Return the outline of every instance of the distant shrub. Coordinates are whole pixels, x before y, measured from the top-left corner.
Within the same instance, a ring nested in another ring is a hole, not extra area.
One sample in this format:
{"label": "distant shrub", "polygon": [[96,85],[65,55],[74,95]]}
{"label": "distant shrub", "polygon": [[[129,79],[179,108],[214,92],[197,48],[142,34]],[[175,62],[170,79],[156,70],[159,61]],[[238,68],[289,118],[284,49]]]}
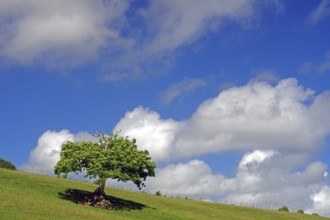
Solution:
{"label": "distant shrub", "polygon": [[284,205],[285,206],[283,206],[277,210],[280,211],[289,212],[289,211],[288,207]]}
{"label": "distant shrub", "polygon": [[160,191],[156,191],[155,195],[157,196],[161,196],[161,192]]}
{"label": "distant shrub", "polygon": [[318,216],[320,215],[316,213],[312,213],[313,216]]}
{"label": "distant shrub", "polygon": [[0,159],[0,168],[8,169],[12,170],[16,170],[15,164],[14,166],[12,163],[1,158]]}
{"label": "distant shrub", "polygon": [[297,213],[304,214],[304,210],[300,210],[302,209],[298,210],[297,209]]}

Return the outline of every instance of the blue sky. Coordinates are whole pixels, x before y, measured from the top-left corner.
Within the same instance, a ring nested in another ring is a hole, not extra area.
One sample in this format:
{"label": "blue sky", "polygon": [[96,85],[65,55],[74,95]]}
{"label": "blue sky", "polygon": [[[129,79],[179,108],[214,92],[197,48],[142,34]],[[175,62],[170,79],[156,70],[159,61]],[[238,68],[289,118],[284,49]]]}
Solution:
{"label": "blue sky", "polygon": [[[0,4],[0,94],[1,106],[0,123],[1,135],[0,156],[11,161],[21,169],[32,172],[51,174],[51,168],[58,159],[60,145],[67,140],[88,140],[96,130],[107,133],[117,129],[132,137],[137,137],[140,148],[147,148],[158,164],[157,177],[147,183],[147,191],[161,190],[168,193],[216,199],[226,199],[234,201],[251,201],[272,206],[287,204],[293,208],[330,215],[326,208],[330,203],[330,189],[327,169],[329,165],[330,103],[329,87],[330,77],[330,1],[271,0],[262,2],[250,0],[224,1],[211,0],[177,1],[120,1],[116,0],[98,1],[85,0],[53,1],[3,0]],[[265,187],[275,181],[279,181],[278,187]],[[300,196],[284,193],[294,189]],[[280,176],[281,181],[268,174],[272,172]],[[273,194],[274,201],[266,201]]]}

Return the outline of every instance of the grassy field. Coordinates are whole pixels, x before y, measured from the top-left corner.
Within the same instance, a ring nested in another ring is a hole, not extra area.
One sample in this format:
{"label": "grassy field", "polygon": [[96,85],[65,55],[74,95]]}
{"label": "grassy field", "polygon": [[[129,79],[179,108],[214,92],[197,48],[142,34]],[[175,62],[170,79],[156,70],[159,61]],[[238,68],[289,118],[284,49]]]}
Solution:
{"label": "grassy field", "polygon": [[25,173],[17,171],[12,171],[0,169],[0,220],[13,219],[37,220],[40,219],[119,219],[153,219],[213,219],[236,220],[305,220],[320,220],[328,218],[295,213],[288,213],[276,211],[271,211],[205,202],[174,198],[169,198],[122,190],[111,188],[107,188],[106,192],[110,197],[112,202],[121,206],[124,210],[109,211],[104,209],[78,205],[65,197],[66,192],[78,193],[88,193],[93,191],[97,187],[89,183],[60,179],[52,177]]}

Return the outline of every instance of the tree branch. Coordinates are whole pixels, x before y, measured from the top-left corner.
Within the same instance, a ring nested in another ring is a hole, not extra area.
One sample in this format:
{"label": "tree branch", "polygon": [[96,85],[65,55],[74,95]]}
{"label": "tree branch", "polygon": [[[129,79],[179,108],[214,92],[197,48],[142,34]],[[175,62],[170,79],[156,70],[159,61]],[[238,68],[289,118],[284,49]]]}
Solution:
{"label": "tree branch", "polygon": [[109,137],[108,139],[104,133],[99,133],[96,129],[96,133],[92,135],[95,137],[96,137],[100,138],[100,142],[102,146],[103,144],[104,149],[107,150],[110,143]]}

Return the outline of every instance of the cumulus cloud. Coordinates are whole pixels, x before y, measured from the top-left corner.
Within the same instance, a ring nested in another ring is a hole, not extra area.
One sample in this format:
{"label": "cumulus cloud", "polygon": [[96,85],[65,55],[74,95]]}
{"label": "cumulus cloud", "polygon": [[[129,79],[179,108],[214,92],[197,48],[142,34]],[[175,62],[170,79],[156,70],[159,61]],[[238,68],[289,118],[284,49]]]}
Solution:
{"label": "cumulus cloud", "polygon": [[187,163],[171,164],[164,168],[159,170],[156,174],[156,178],[148,179],[146,184],[149,191],[154,192],[159,190],[163,193],[174,196],[180,195],[182,196],[199,197],[208,198],[212,195],[216,195],[221,193],[220,183],[224,181],[224,177],[220,175],[213,174],[211,169],[205,162],[198,160],[192,160]]}
{"label": "cumulus cloud", "polygon": [[174,84],[172,85],[168,88],[162,93],[162,97],[163,103],[168,104],[180,97],[186,96],[190,94],[196,90],[206,85],[206,81],[204,79],[200,79],[194,78],[196,79],[189,79],[187,78],[182,81]]}
{"label": "cumulus cloud", "polygon": [[42,134],[38,140],[37,145],[31,152],[28,163],[21,166],[21,169],[25,171],[36,173],[52,175],[54,174],[54,167],[60,158],[61,145],[68,141],[75,141],[96,140],[93,136],[85,132],[80,132],[76,134],[72,134],[67,130],[62,130],[60,131],[47,131]]}
{"label": "cumulus cloud", "polygon": [[301,209],[306,209],[311,206],[310,195],[319,190],[326,185],[328,180],[325,175],[327,167],[326,165],[318,161],[307,164],[304,170],[298,172],[293,170],[298,166],[305,165],[307,161],[299,161],[299,163],[291,164],[294,166],[286,166],[287,162],[291,160],[292,155],[282,154],[278,152],[256,150],[252,152],[246,153],[243,157],[239,165],[237,172],[236,177],[225,181],[230,181],[231,185],[230,193],[224,198],[230,201],[237,203],[245,202],[249,203],[260,204],[268,208],[273,207],[277,208],[285,204],[294,210]]}
{"label": "cumulus cloud", "polygon": [[327,166],[320,161],[308,162],[312,154],[320,149],[330,132],[330,118],[328,114],[330,107],[330,92],[315,94],[311,89],[305,88],[298,84],[297,80],[291,78],[280,81],[275,85],[253,79],[246,85],[239,87],[234,87],[221,91],[217,97],[208,100],[201,104],[191,118],[183,121],[175,121],[171,119],[161,119],[159,114],[150,110],[139,107],[128,113],[121,119],[115,128],[123,130],[124,135],[143,139],[143,145],[137,144],[142,148],[148,146],[152,156],[157,162],[164,161],[169,161],[174,158],[190,158],[205,154],[235,150],[252,151],[245,154],[238,165],[235,177],[227,178],[221,174],[213,173],[211,169],[205,162],[198,160],[193,160],[187,163],[171,164],[158,170],[154,179],[146,180],[149,192],[161,191],[173,196],[177,195],[207,199],[211,196],[217,196],[221,201],[225,200],[237,203],[259,204],[269,208],[278,208],[285,204],[292,210],[302,209],[307,210],[317,210],[321,213],[328,214],[321,210],[326,203],[314,201],[315,192],[320,192],[328,184]]}
{"label": "cumulus cloud", "polygon": [[159,114],[155,112],[141,107],[136,107],[132,112],[127,112],[125,116],[117,124],[114,129],[116,131],[122,131],[120,135],[126,136],[133,137],[137,139],[137,144],[140,149],[148,149],[153,159],[157,161],[166,161],[170,158],[173,151],[170,149],[174,146],[172,144],[175,138],[175,134],[181,127],[181,123],[177,122],[172,119],[165,120],[161,119]]}
{"label": "cumulus cloud", "polygon": [[218,96],[210,99],[201,104],[191,118],[184,121],[175,121],[171,119],[161,119],[158,113],[139,107],[125,115],[115,127],[119,130],[123,130],[124,135],[143,139],[143,146],[147,146],[152,155],[163,155],[155,158],[163,160],[173,158],[194,156],[203,154],[233,150],[246,150],[259,149],[312,152],[321,148],[330,130],[329,124],[330,98],[330,92],[325,92],[315,96],[313,90],[300,86],[295,78],[280,80],[277,85],[273,86],[266,82],[252,81],[244,86],[231,88],[220,92]]}
{"label": "cumulus cloud", "polygon": [[328,0],[322,0],[320,4],[314,9],[311,11],[306,20],[306,23],[309,24],[314,25],[320,21],[325,19],[330,16],[330,1]]}
{"label": "cumulus cloud", "polygon": [[308,212],[311,213],[317,213],[321,215],[328,216],[330,216],[330,210],[329,212],[330,202],[330,187],[328,186],[324,186],[320,191],[312,195],[311,195],[310,199],[311,198],[313,202],[313,207],[312,207],[306,211]]}
{"label": "cumulus cloud", "polygon": [[[213,173],[211,169],[205,162],[198,160],[192,160],[186,163],[171,164],[164,168],[157,171],[156,178],[147,180],[147,190],[153,193],[159,190],[164,194],[171,196],[178,196],[199,199],[209,199],[215,196],[221,201],[225,201],[240,204],[250,204],[261,205],[266,208],[278,208],[285,204],[289,206],[291,210],[303,209],[308,210],[315,206],[314,210],[318,209],[318,213],[323,214],[328,214],[320,210],[326,206],[328,201],[327,197],[328,189],[326,184],[328,179],[325,174],[327,169],[326,165],[318,161],[307,164],[304,170],[297,172],[293,170],[305,163],[306,165],[306,161],[297,160],[292,166],[285,166],[295,155],[284,155],[274,151],[269,151],[255,150],[244,155],[238,165],[235,177],[227,179],[224,175]],[[321,192],[316,195],[315,192]]]}
{"label": "cumulus cloud", "polygon": [[[254,150],[250,152],[245,153],[238,164],[235,176],[230,178],[220,173],[214,173],[209,165],[203,161],[195,159],[189,161],[185,163],[170,164],[162,168],[156,169],[156,178],[147,178],[145,191],[153,194],[159,190],[163,195],[186,197],[194,199],[211,201],[210,200],[236,204],[262,207],[268,209],[276,209],[284,205],[288,205],[290,210],[295,211],[302,208],[307,213],[311,213],[316,212],[322,215],[329,216],[328,208],[329,196],[329,190],[327,170],[327,166],[323,163],[318,161],[310,162],[310,158],[305,155],[293,154],[283,154],[277,151]],[[107,185],[136,191],[136,187],[131,183],[119,183],[114,180],[108,180]]]}
{"label": "cumulus cloud", "polygon": [[119,20],[128,6],[128,2],[115,0],[111,1],[71,0],[67,1],[61,0],[52,0],[48,1],[36,0],[5,0],[0,2],[0,23],[2,27],[0,29],[1,36],[0,41],[0,51],[2,55],[13,61],[25,64],[29,64],[41,59],[45,59],[52,65],[58,65],[60,64],[74,66],[86,61],[96,58],[100,48],[106,45],[109,40],[113,42],[119,37],[119,33],[114,26],[113,23]]}
{"label": "cumulus cloud", "polygon": [[306,150],[320,145],[319,141],[322,140],[323,136],[314,135],[314,126],[319,126],[310,121],[311,115],[304,101],[310,99],[313,92],[309,89],[305,89],[299,85],[295,79],[287,79],[281,81],[274,87],[264,82],[253,82],[241,87],[234,87],[221,92],[217,97],[207,100],[199,107],[190,120],[185,123],[185,127],[179,133],[175,144],[178,145],[179,154],[199,154],[203,153],[237,149],[265,148],[272,149],[293,149],[297,148]]}
{"label": "cumulus cloud", "polygon": [[239,164],[239,169],[242,170],[249,170],[254,169],[253,167],[257,166],[257,165],[266,160],[270,158],[274,155],[276,154],[276,152],[270,151],[261,151],[257,150],[252,153],[249,153],[245,154]]}

